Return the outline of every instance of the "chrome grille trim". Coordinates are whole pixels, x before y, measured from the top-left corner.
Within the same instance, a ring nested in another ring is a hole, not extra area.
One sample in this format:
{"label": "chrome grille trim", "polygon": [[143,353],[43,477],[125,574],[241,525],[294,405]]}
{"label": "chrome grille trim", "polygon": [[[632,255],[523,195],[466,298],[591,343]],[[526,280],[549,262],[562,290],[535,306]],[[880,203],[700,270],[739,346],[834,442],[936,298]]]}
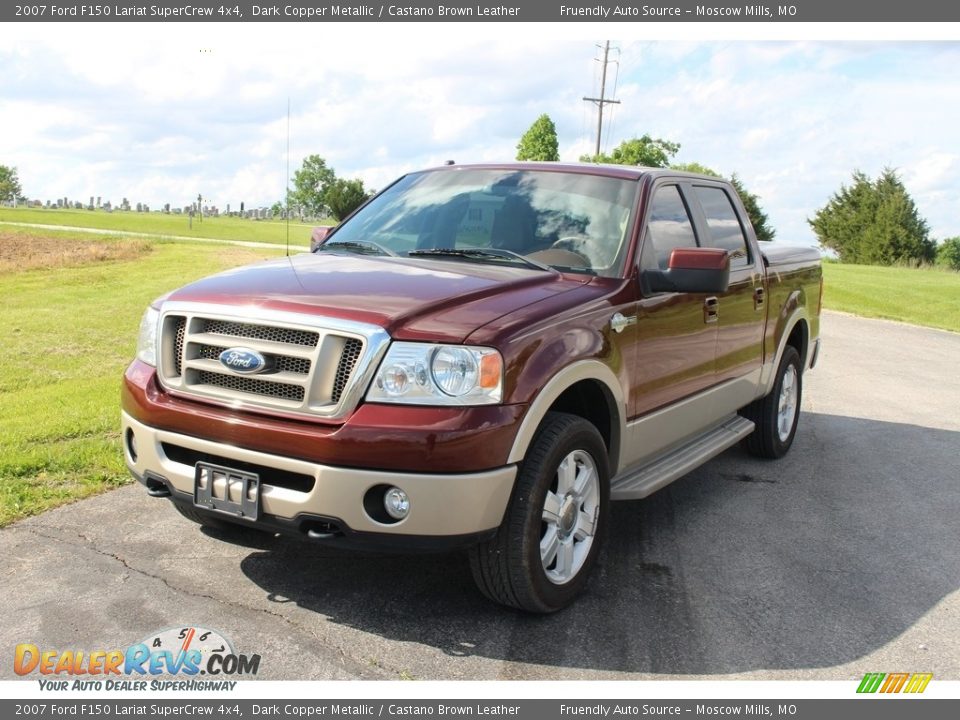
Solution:
{"label": "chrome grille trim", "polygon": [[[170,393],[240,409],[337,421],[349,415],[360,402],[389,344],[389,335],[379,326],[327,317],[270,310],[257,307],[240,307],[170,301],[162,306],[158,355],[158,380]],[[269,369],[255,375],[243,375],[233,372],[219,362],[219,353],[231,347],[249,348],[263,354]]]}
{"label": "chrome grille trim", "polygon": [[[265,354],[266,359],[273,369],[278,372],[288,372],[305,375],[309,374],[312,363],[309,358],[293,357],[286,355],[275,355]],[[221,353],[228,349],[228,346],[209,345],[197,342],[197,359],[207,359],[218,360]],[[362,348],[360,341],[349,339],[348,343],[353,342]],[[341,358],[340,365],[344,364],[344,358]]]}

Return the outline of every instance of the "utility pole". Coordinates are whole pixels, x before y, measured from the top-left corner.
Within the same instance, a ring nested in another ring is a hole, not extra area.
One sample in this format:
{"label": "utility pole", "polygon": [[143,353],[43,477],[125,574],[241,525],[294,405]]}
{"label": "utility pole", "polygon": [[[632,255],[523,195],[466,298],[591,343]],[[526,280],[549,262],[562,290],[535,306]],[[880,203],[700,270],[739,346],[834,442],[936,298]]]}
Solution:
{"label": "utility pole", "polygon": [[610,49],[610,43],[608,39],[605,44],[604,49],[603,66],[602,70],[600,96],[599,98],[584,97],[583,100],[598,104],[598,119],[596,141],[595,160],[600,154],[604,104],[620,104],[620,101],[605,98],[605,91],[607,68],[609,62],[608,58]]}

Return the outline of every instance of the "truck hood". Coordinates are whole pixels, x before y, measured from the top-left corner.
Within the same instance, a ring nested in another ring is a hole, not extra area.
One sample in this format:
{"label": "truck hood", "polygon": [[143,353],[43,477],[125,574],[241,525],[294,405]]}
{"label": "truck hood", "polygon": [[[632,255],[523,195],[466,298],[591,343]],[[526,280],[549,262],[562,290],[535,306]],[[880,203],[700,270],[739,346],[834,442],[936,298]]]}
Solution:
{"label": "truck hood", "polygon": [[532,269],[447,260],[360,256],[328,252],[321,254],[302,254],[230,270],[187,285],[171,294],[168,300],[209,303],[320,315],[375,324],[387,330],[396,339],[460,342],[477,329],[517,309],[583,286],[591,278]]}

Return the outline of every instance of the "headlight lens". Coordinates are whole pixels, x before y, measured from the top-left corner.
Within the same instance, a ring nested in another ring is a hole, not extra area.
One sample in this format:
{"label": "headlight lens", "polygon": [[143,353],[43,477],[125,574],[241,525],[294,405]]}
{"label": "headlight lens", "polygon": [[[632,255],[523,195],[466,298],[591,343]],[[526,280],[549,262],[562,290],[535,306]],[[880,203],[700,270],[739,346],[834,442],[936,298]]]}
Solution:
{"label": "headlight lens", "polygon": [[491,348],[404,342],[394,342],[379,367],[366,399],[372,402],[382,402],[429,405],[477,405],[496,404],[502,400],[503,363],[499,352]]}
{"label": "headlight lens", "polygon": [[458,397],[463,395],[477,385],[479,365],[474,354],[464,347],[441,347],[433,355],[431,366],[431,372],[434,380],[441,391],[450,396]]}
{"label": "headlight lens", "polygon": [[137,358],[143,362],[151,366],[156,367],[157,361],[157,340],[160,314],[159,310],[153,307],[149,307],[144,314],[140,324],[137,351]]}

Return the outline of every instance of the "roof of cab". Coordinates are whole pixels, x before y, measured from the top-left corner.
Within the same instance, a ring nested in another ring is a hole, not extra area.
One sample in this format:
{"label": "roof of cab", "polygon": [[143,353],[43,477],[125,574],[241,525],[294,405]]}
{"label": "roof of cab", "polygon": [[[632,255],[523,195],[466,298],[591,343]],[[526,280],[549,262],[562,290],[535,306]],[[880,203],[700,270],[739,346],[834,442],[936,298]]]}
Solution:
{"label": "roof of cab", "polygon": [[722,180],[719,178],[666,168],[605,164],[549,162],[502,162],[504,163],[452,164],[430,168],[426,171],[451,171],[481,169],[492,170],[522,170],[585,174],[633,180],[638,180],[645,176],[653,178],[662,176],[700,178],[714,180]]}

